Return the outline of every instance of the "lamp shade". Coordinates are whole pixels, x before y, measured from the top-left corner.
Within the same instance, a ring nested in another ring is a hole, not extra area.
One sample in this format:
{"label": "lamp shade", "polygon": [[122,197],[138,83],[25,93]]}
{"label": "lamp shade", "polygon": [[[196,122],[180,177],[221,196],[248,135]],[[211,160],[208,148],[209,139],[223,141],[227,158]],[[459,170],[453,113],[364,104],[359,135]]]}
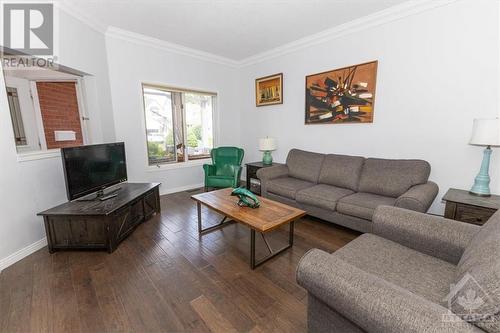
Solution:
{"label": "lamp shade", "polygon": [[494,118],[492,119],[474,119],[473,126],[472,135],[469,144],[473,145],[488,146],[500,146],[500,118]]}
{"label": "lamp shade", "polygon": [[262,151],[272,151],[276,150],[276,140],[273,138],[265,137],[267,138],[263,138],[259,139],[259,150]]}

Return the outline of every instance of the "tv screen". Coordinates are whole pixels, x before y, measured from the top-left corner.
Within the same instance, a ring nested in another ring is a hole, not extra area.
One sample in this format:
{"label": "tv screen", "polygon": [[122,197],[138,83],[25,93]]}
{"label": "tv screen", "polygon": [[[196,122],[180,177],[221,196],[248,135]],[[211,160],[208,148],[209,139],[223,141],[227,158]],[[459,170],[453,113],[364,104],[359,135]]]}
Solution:
{"label": "tv screen", "polygon": [[126,160],[124,143],[112,143],[110,144],[91,145],[69,148],[62,148],[62,154],[68,199],[73,200],[113,185],[127,180]]}

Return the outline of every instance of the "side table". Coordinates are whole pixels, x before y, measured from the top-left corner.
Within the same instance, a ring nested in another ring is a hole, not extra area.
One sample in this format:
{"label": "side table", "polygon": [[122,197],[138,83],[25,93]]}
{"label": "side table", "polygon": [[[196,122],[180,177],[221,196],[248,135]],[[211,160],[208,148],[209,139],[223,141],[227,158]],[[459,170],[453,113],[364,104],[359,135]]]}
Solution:
{"label": "side table", "polygon": [[500,196],[496,195],[492,195],[489,197],[481,197],[472,195],[468,191],[451,188],[447,191],[442,200],[446,202],[445,209],[445,217],[447,218],[477,225],[483,225],[500,207]]}

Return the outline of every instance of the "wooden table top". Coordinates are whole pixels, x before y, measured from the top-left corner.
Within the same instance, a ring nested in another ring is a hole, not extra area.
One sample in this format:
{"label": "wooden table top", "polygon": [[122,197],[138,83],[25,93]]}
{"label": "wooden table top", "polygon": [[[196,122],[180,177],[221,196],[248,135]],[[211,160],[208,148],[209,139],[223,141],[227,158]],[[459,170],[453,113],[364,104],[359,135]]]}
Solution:
{"label": "wooden table top", "polygon": [[190,198],[222,214],[259,232],[268,232],[281,226],[297,219],[305,215],[305,211],[262,197],[257,196],[260,202],[260,207],[255,209],[247,207],[238,207],[239,198],[236,196],[231,196],[232,188],[217,190],[194,195]]}
{"label": "wooden table top", "polygon": [[492,195],[489,197],[484,197],[476,196],[471,194],[467,191],[458,189],[450,188],[441,200],[465,204],[470,205],[487,208],[494,209],[500,209],[500,196],[496,195]]}
{"label": "wooden table top", "polygon": [[[161,185],[160,183],[126,183],[121,183],[107,189],[108,190],[119,188],[121,189],[116,192],[117,196],[105,201],[78,201],[78,199],[74,201],[64,203],[60,205],[36,214],[39,216],[70,215],[83,216],[81,215],[94,216],[106,216],[111,214],[123,207],[129,202],[139,196]],[[88,196],[94,196],[94,194]]]}

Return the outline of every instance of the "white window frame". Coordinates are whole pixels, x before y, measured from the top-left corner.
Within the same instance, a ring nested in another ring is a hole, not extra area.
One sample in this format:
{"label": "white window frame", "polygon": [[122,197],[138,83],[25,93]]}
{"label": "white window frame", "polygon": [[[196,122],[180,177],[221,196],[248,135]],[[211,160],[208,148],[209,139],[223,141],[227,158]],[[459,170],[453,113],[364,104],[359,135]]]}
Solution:
{"label": "white window frame", "polygon": [[[218,146],[219,140],[219,113],[218,109],[219,99],[219,95],[218,91],[208,91],[203,89],[182,87],[174,85],[142,81],[139,86],[143,113],[142,122],[145,146],[145,161],[146,171],[152,172],[199,166],[207,163],[207,161],[212,157],[190,160],[187,153],[187,134],[183,136],[183,142],[185,161],[180,162],[176,161],[161,163],[153,165],[149,165],[149,156],[147,146],[148,141],[147,134],[146,114],[144,94],[144,87],[148,87],[155,88],[170,92],[193,93],[205,94],[213,96],[212,122],[213,130],[213,145],[214,147]],[[184,133],[187,133],[185,107],[182,108],[183,122],[183,127]],[[182,102],[184,106],[184,95],[182,95]],[[175,112],[172,117],[175,118]]]}
{"label": "white window frame", "polygon": [[44,128],[37,87],[37,82],[56,82],[61,83],[68,82],[75,83],[75,87],[77,98],[78,107],[83,144],[89,144],[88,130],[87,119],[85,105],[83,101],[82,78],[77,79],[44,79],[30,80],[31,94],[35,111],[35,116],[38,130],[39,140],[41,146],[40,150],[50,150],[47,147],[45,133]]}
{"label": "white window frame", "polygon": [[83,77],[79,78],[71,79],[50,79],[52,78],[43,79],[29,80],[31,100],[33,106],[36,125],[37,137],[39,141],[39,149],[21,150],[17,153],[19,163],[20,162],[57,157],[60,157],[60,148],[51,149],[47,149],[45,134],[39,100],[38,91],[36,85],[37,82],[71,82],[75,83],[80,121],[82,133],[83,144],[88,144],[90,140],[88,128],[88,118],[86,110],[85,95],[83,88]]}

